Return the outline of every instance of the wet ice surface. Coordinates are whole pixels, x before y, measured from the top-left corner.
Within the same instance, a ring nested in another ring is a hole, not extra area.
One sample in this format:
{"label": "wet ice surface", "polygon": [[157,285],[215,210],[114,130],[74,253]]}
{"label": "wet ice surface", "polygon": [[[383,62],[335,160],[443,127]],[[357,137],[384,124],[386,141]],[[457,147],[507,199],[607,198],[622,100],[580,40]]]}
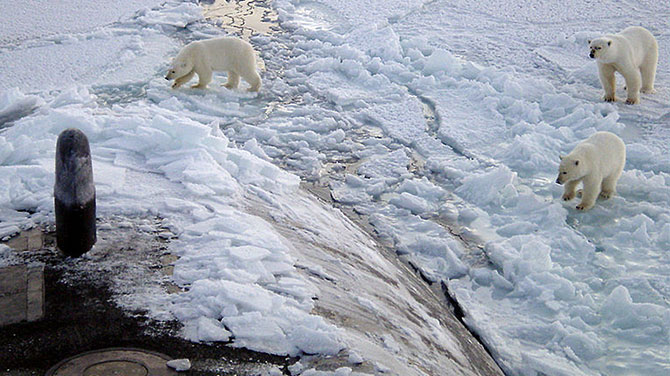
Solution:
{"label": "wet ice surface", "polygon": [[[641,19],[658,39],[661,51],[670,49],[670,35],[664,27],[669,11],[658,2],[552,2],[531,7],[515,1],[480,3],[457,1],[282,1],[272,3],[284,32],[250,36],[265,65],[263,89],[258,95],[219,88],[225,75],[218,75],[209,90],[169,90],[162,75],[167,62],[186,41],[219,35],[224,32],[203,22],[198,6],[174,1],[138,12],[99,30],[61,33],[42,41],[4,47],[0,59],[3,77],[0,110],[12,114],[11,127],[0,134],[0,200],[3,208],[0,234],[8,235],[20,227],[52,219],[52,146],[59,131],[72,125],[83,129],[91,141],[101,212],[168,216],[179,239],[172,250],[181,257],[175,266],[175,282],[188,289],[168,307],[148,304],[156,317],[177,317],[185,323],[184,335],[195,340],[224,340],[233,334],[239,346],[276,353],[344,354],[354,366],[358,355],[366,360],[364,372],[380,372],[391,367],[378,359],[394,354],[397,364],[419,374],[405,350],[419,347],[415,330],[379,337],[368,347],[340,321],[310,314],[329,307],[320,301],[337,278],[303,246],[310,239],[329,248],[366,250],[368,240],[353,229],[331,234],[324,221],[347,227],[346,221],[302,197],[298,176],[316,191],[327,192],[344,211],[360,215],[389,247],[433,281],[443,281],[464,310],[466,323],[481,337],[506,372],[523,375],[663,375],[670,367],[670,260],[666,251],[670,246],[669,67],[660,59],[655,95],[642,95],[640,106],[602,103],[595,63],[586,56],[586,39],[616,31]],[[617,132],[626,142],[629,158],[615,198],[600,202],[588,213],[576,213],[573,202],[560,202],[561,187],[553,184],[560,154],[564,154],[594,131]],[[370,315],[400,319],[365,295],[356,304]],[[42,66],[27,58],[42,50],[62,58],[63,66]],[[428,337],[461,356],[438,331]],[[423,355],[423,368],[450,361]],[[415,301],[409,305],[430,315],[425,305]],[[88,57],[88,64],[79,65],[80,53]],[[598,10],[605,8],[615,12],[605,17]],[[360,262],[368,267],[384,260]],[[92,51],[101,42],[109,48]]]}
{"label": "wet ice surface", "polygon": [[269,34],[280,29],[277,24],[277,15],[270,5],[261,0],[244,0],[235,2],[222,0],[201,1],[204,9],[204,18],[223,28],[241,36],[246,39],[257,34]]}

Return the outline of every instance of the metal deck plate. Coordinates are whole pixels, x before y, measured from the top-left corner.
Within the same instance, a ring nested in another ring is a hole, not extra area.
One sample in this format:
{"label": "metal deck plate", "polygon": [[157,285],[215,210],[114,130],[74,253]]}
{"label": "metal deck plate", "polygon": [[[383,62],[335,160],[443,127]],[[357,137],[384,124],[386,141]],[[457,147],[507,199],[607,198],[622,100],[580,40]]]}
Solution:
{"label": "metal deck plate", "polygon": [[128,348],[110,348],[83,353],[62,361],[47,372],[45,376],[110,376],[114,375],[135,376],[170,376],[178,374],[173,370],[168,368],[166,364],[171,358],[163,354],[140,349]]}

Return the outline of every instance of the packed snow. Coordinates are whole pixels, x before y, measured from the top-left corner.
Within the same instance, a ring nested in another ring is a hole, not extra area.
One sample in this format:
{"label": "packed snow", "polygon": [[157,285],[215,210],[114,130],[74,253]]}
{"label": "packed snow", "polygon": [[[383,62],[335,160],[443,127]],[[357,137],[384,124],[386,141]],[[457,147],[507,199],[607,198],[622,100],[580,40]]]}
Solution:
{"label": "packed snow", "polygon": [[[173,278],[184,293],[125,298],[126,304],[149,310],[154,319],[179,319],[184,325],[182,336],[195,341],[233,341],[233,345],[276,354],[340,354],[346,349],[350,365],[327,373],[296,363],[290,372],[305,375],[355,375],[354,365],[368,360],[376,373],[423,374],[404,351],[419,347],[424,334],[466,362],[456,343],[423,308],[417,308],[429,328],[406,329],[406,339],[380,334],[374,343],[317,313],[315,299],[327,294],[313,280],[339,282],[331,265],[309,262],[308,249],[294,249],[291,239],[272,222],[292,223],[301,236],[356,254],[371,268],[388,265],[345,218],[306,199],[300,182],[326,190],[339,207],[362,217],[399,258],[419,268],[426,279],[443,282],[464,313],[466,325],[478,335],[508,375],[662,375],[670,372],[670,75],[667,3],[652,1],[549,1],[531,7],[518,0],[478,2],[456,0],[414,1],[277,0],[271,3],[283,31],[249,38],[263,62],[263,88],[259,94],[219,87],[226,75],[218,74],[208,90],[171,89],[163,77],[170,58],[188,41],[235,33],[206,22],[197,3],[123,0],[128,7],[114,6],[87,16],[88,7],[46,8],[43,19],[20,16],[2,24],[0,52],[0,235],[7,237],[25,228],[53,221],[54,143],[60,131],[73,126],[84,131],[91,142],[99,215],[152,215],[164,217],[175,235],[169,247],[177,256]],[[639,106],[603,102],[595,62],[588,58],[587,40],[634,24],[646,27],[658,38],[660,55],[655,94],[642,95]],[[615,196],[584,213],[575,211],[576,201],[561,202],[562,187],[554,183],[560,154],[567,154],[577,143],[597,131],[610,131],[624,138],[629,156]],[[354,299],[363,312],[378,317],[391,317],[392,307],[372,294]],[[0,264],[14,262],[10,251],[0,245]],[[11,9],[42,9],[37,2],[24,2]],[[403,295],[410,307],[419,304]]]}

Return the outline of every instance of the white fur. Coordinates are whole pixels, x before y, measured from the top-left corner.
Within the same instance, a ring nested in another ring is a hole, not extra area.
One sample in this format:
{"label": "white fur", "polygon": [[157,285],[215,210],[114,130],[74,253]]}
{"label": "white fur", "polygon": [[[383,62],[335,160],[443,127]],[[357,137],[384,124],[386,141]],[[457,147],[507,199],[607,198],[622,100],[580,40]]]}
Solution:
{"label": "white fur", "polygon": [[565,185],[564,193],[562,197],[565,202],[575,197],[578,184],[583,183],[581,203],[575,207],[579,210],[587,210],[593,207],[598,196],[607,199],[615,194],[617,182],[622,173],[626,158],[626,150],[623,141],[615,134],[608,132],[597,132],[577,145],[570,154],[561,158],[558,177],[556,183]]}
{"label": "white fur", "polygon": [[166,77],[167,80],[175,79],[172,88],[177,88],[187,82],[197,73],[199,80],[198,84],[191,87],[204,89],[211,82],[213,71],[226,71],[228,75],[228,81],[224,86],[228,88],[237,88],[241,77],[251,85],[248,91],[258,91],[261,86],[261,79],[256,70],[255,52],[249,43],[238,38],[225,37],[191,42],[182,49],[174,60]]}
{"label": "white fur", "polygon": [[643,27],[633,26],[625,29],[617,34],[604,36],[589,42],[591,51],[589,56],[597,60],[600,80],[605,91],[604,101],[616,101],[615,92],[615,72],[619,72],[625,79],[627,91],[627,98],[626,103],[631,104],[639,103],[639,92],[648,93],[654,93],[654,83],[658,58],[658,44],[653,35]]}

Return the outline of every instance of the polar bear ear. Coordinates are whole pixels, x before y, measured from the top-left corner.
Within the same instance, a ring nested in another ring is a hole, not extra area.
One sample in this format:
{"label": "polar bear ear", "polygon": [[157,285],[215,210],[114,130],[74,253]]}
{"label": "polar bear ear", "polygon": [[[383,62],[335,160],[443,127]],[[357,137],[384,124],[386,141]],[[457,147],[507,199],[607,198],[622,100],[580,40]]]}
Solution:
{"label": "polar bear ear", "polygon": [[576,166],[579,165],[579,160],[576,160],[575,163]]}
{"label": "polar bear ear", "polygon": [[588,42],[586,43],[591,44],[591,40],[590,39],[586,41]]}
{"label": "polar bear ear", "polygon": [[564,158],[564,156],[563,155],[559,155],[559,160],[563,160]]}

